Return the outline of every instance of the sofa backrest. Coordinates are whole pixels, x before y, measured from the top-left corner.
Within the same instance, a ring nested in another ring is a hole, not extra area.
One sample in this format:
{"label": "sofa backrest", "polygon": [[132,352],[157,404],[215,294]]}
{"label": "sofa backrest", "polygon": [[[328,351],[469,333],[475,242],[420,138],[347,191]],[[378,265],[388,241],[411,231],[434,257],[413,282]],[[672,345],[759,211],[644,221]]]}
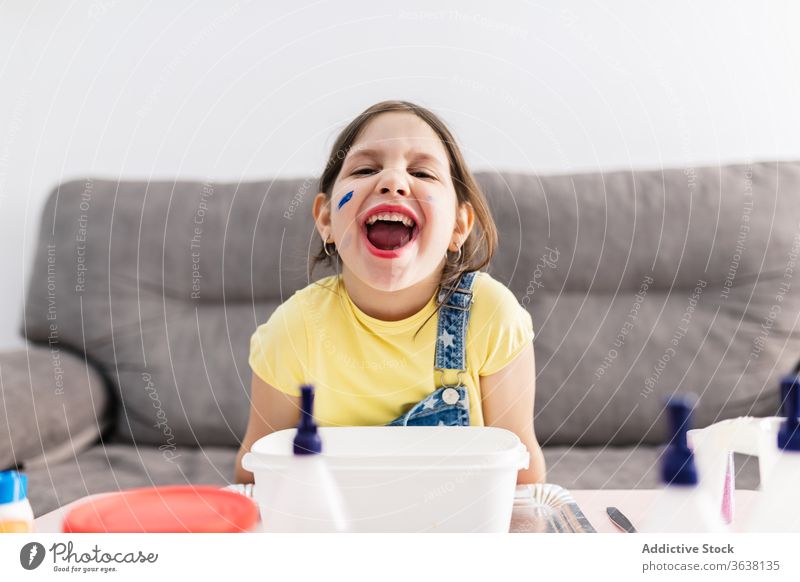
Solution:
{"label": "sofa backrest", "polygon": [[[662,397],[677,391],[692,391],[700,397],[695,420],[699,426],[732,416],[775,414],[778,405],[777,381],[800,355],[800,281],[795,280],[800,242],[800,163],[780,163],[556,176],[510,173],[477,173],[500,231],[500,247],[488,271],[508,286],[533,316],[537,365],[536,430],[541,443],[583,445],[663,442]],[[106,376],[118,401],[117,438],[151,445],[237,445],[246,427],[251,373],[247,363],[249,335],[282,301],[307,284],[306,263],[318,244],[309,209],[317,188],[315,179],[292,179],[236,184],[92,180],[65,182],[54,191],[45,206],[35,262],[31,267],[23,331],[32,342],[54,341],[87,354]],[[320,267],[313,279],[330,273]]]}

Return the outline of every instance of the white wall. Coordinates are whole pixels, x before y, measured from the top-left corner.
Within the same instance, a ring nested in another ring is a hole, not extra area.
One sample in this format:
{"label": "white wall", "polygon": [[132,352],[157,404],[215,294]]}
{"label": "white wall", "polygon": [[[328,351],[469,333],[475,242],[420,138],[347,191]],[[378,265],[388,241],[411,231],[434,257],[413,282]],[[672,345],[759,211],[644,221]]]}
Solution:
{"label": "white wall", "polygon": [[800,9],[797,2],[593,2],[589,1],[520,3],[446,1],[434,10],[425,2],[272,1],[268,2],[102,0],[82,2],[11,0],[0,7],[0,271],[0,348],[22,344],[17,335],[28,266],[44,197],[59,180],[90,174],[117,177],[184,177],[234,180],[317,174],[337,129],[366,106],[388,97],[412,100],[434,109],[450,122],[474,167],[550,171],[663,166],[765,158],[800,158],[800,37],[796,33]]}

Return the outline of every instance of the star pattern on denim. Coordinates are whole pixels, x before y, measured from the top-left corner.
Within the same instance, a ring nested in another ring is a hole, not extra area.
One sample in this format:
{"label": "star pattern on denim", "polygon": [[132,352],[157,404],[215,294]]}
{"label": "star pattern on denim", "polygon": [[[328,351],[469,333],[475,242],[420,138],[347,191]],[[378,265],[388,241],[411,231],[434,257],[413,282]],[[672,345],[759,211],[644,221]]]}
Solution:
{"label": "star pattern on denim", "polygon": [[452,335],[445,329],[439,337],[439,341],[443,344],[444,347],[449,347],[453,346],[454,341],[455,337]]}
{"label": "star pattern on denim", "polygon": [[432,409],[436,404],[436,402],[434,398],[430,398],[423,403],[423,409]]}

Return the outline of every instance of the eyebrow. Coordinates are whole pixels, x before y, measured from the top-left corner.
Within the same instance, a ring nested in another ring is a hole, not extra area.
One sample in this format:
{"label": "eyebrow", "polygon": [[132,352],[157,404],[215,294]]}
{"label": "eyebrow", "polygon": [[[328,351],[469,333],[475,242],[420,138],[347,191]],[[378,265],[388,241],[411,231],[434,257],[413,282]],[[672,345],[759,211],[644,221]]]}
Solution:
{"label": "eyebrow", "polygon": [[[442,165],[446,168],[447,166],[440,157],[423,151],[415,150],[409,151],[409,159],[420,159],[433,161]],[[361,149],[345,160],[348,161],[361,156],[372,157],[376,157],[381,153],[380,150],[372,149]]]}

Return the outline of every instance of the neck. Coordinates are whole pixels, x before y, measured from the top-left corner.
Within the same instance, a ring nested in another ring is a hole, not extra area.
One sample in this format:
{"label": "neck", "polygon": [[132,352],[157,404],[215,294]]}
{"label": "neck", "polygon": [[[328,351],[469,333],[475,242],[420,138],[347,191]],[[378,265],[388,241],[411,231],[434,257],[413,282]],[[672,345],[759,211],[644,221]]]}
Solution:
{"label": "neck", "polygon": [[441,277],[441,269],[437,269],[429,276],[417,283],[409,287],[395,291],[384,291],[375,289],[365,283],[353,274],[347,267],[343,265],[342,277],[348,294],[355,305],[363,312],[371,317],[384,321],[398,321],[409,317],[420,311],[429,301],[438,288]]}

